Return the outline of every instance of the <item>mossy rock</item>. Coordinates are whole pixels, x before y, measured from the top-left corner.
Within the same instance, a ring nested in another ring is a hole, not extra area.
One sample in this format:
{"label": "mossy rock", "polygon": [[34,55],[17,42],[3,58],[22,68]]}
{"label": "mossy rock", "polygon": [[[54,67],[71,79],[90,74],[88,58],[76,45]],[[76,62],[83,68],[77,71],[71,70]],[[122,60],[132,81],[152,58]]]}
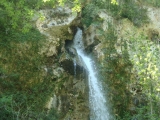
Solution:
{"label": "mossy rock", "polygon": [[74,36],[69,30],[69,28],[70,30],[69,25],[65,25],[61,26],[55,26],[51,28],[47,29],[47,31],[46,32],[50,34],[50,35],[56,37],[54,38],[59,38],[61,40],[72,40]]}

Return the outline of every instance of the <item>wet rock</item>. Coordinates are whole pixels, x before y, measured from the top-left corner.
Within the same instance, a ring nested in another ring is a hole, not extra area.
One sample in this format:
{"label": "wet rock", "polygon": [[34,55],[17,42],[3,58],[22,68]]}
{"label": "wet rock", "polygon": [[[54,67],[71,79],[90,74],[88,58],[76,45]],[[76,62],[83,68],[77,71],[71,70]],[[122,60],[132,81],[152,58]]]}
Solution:
{"label": "wet rock", "polygon": [[44,24],[40,27],[47,28],[48,28],[47,24]]}
{"label": "wet rock", "polygon": [[76,49],[72,47],[70,48],[68,48],[66,49],[69,54],[74,57],[77,55]]}
{"label": "wet rock", "polygon": [[43,21],[37,18],[38,19],[36,23],[36,25],[40,32],[46,36],[46,40],[44,40],[44,44],[40,49],[40,55],[42,54],[48,58],[46,59],[49,59],[44,67],[42,68],[44,72],[44,76],[51,75],[51,76],[50,80],[55,83],[55,87],[53,91],[53,93],[48,100],[45,107],[48,111],[53,108],[55,108],[61,116],[60,120],[69,120],[67,119],[74,120],[75,117],[78,120],[88,120],[89,113],[88,94],[87,85],[87,81],[84,80],[86,76],[81,73],[85,73],[85,69],[82,66],[80,61],[75,57],[77,53],[75,49],[69,45],[70,46],[66,46],[66,42],[64,41],[69,41],[73,40],[74,34],[75,34],[77,29],[76,29],[80,22],[80,19],[75,20],[76,16],[77,15],[73,14],[71,9],[58,7],[59,8],[52,9],[48,9],[40,10],[39,12],[43,17],[44,15],[44,19]]}
{"label": "wet rock", "polygon": [[73,41],[71,40],[65,40],[65,49],[68,53],[69,54],[73,57],[74,57],[78,54],[77,53],[74,47],[73,46]]}
{"label": "wet rock", "polygon": [[74,75],[75,75],[76,73],[77,77],[81,75],[83,73],[84,73],[85,70],[82,65],[81,65],[77,62],[73,60],[75,59],[71,59],[73,58],[69,55],[64,53],[64,54],[61,55],[60,61],[59,61],[64,70],[68,72],[69,74]]}
{"label": "wet rock", "polygon": [[57,22],[58,25],[62,23],[61,22],[60,20],[58,21]]}
{"label": "wet rock", "polygon": [[96,46],[99,42],[98,38],[97,40],[96,37],[97,39],[96,35],[96,31],[94,27],[92,26],[91,26],[85,31],[84,35],[84,39],[85,51],[89,53],[93,52],[94,46]]}
{"label": "wet rock", "polygon": [[149,39],[156,42],[157,40],[158,42],[160,37],[159,36],[159,32],[155,29],[149,29],[148,31],[148,35]]}
{"label": "wet rock", "polygon": [[134,106],[138,107],[142,106],[146,106],[147,104],[147,100],[148,102],[147,97],[145,94],[138,94],[134,96],[133,97],[132,101],[134,105]]}

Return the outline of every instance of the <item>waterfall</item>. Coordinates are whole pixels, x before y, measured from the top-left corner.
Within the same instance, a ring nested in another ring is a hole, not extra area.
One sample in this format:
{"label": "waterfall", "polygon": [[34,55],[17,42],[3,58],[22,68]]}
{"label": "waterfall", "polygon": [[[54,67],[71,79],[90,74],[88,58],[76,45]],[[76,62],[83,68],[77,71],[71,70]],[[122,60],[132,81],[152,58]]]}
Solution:
{"label": "waterfall", "polygon": [[73,63],[74,61],[74,78],[76,78],[76,59],[74,59]]}
{"label": "waterfall", "polygon": [[106,101],[102,87],[101,83],[98,79],[96,75],[96,72],[94,68],[94,64],[91,58],[85,55],[83,49],[84,51],[84,45],[82,39],[82,30],[78,28],[78,30],[74,38],[74,46],[77,52],[79,59],[81,59],[85,68],[88,70],[88,76],[89,92],[89,96],[90,112],[90,120],[110,120],[111,118],[108,109],[106,105]]}

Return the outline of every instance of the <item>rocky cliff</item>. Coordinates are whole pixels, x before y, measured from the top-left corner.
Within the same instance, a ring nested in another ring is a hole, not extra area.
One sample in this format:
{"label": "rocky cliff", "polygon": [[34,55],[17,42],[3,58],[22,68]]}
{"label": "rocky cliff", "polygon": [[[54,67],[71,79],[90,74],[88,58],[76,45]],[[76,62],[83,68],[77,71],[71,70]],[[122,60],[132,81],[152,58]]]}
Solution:
{"label": "rocky cliff", "polygon": [[[61,8],[45,10],[41,10],[40,13],[44,15],[44,19],[42,21],[41,19],[37,20],[36,25],[42,34],[46,35],[47,39],[44,45],[40,51],[40,54],[43,54],[50,59],[48,65],[44,65],[45,73],[52,72],[55,83],[55,89],[53,90],[53,94],[50,99],[46,105],[47,109],[55,108],[61,115],[61,119],[65,120],[69,119],[84,120],[89,120],[88,92],[88,88],[87,83],[86,76],[82,70],[83,68],[80,63],[75,63],[78,65],[76,70],[78,71],[74,72],[74,56],[76,56],[76,52],[72,46],[72,41],[76,32],[76,27],[78,26],[84,28],[84,32],[83,37],[84,37],[85,49],[88,54],[92,54],[97,61],[105,68],[114,66],[106,66],[105,60],[108,56],[112,61],[110,64],[116,65],[113,72],[108,70],[109,76],[107,77],[111,80],[106,79],[104,84],[109,84],[110,92],[110,102],[114,103],[113,113],[118,116],[118,115],[122,114],[122,108],[124,108],[132,114],[135,114],[136,107],[140,105],[147,105],[145,94],[142,94],[142,88],[138,81],[137,83],[136,77],[138,73],[135,73],[134,68],[135,66],[131,63],[126,63],[123,58],[128,55],[128,61],[132,61],[132,57],[135,52],[130,48],[129,41],[131,37],[138,36],[141,34],[143,34],[148,37],[151,41],[159,41],[159,21],[160,19],[158,15],[160,10],[156,8],[153,8],[148,6],[144,6],[147,10],[147,12],[150,22],[139,27],[135,27],[131,21],[125,18],[117,20],[108,13],[102,10],[99,15],[99,18],[104,20],[99,27],[91,25],[87,28],[81,24],[81,16],[73,14],[69,8]],[[105,38],[98,32],[102,28],[103,33],[104,32],[108,35],[116,34],[116,38]],[[116,95],[121,94],[119,100],[125,99],[125,103],[121,103],[116,97]],[[115,52],[105,53],[104,49],[115,50]],[[103,40],[108,39],[115,41],[112,43],[107,43]],[[114,77],[115,74],[121,74],[123,73],[122,77],[118,78]],[[108,23],[114,26],[114,31],[109,31],[112,29]],[[125,83],[125,77],[129,80]],[[123,54],[126,50],[128,54]],[[117,63],[111,63],[115,61]],[[77,75],[75,78],[75,73]],[[133,81],[129,81],[133,79]]]}

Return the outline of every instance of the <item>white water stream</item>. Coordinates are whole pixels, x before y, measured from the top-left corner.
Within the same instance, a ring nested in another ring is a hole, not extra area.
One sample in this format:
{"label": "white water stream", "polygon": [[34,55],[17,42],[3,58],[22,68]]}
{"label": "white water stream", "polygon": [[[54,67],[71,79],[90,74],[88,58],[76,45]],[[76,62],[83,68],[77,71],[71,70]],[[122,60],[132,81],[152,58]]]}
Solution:
{"label": "white water stream", "polygon": [[106,105],[106,100],[103,91],[101,83],[98,79],[96,75],[96,71],[95,71],[93,62],[91,58],[85,55],[83,51],[84,49],[84,47],[82,39],[82,30],[78,28],[78,30],[75,36],[74,41],[74,46],[77,52],[79,59],[82,59],[84,66],[88,71],[88,77],[89,91],[89,95],[90,111],[90,120],[110,120],[110,117],[108,109]]}

